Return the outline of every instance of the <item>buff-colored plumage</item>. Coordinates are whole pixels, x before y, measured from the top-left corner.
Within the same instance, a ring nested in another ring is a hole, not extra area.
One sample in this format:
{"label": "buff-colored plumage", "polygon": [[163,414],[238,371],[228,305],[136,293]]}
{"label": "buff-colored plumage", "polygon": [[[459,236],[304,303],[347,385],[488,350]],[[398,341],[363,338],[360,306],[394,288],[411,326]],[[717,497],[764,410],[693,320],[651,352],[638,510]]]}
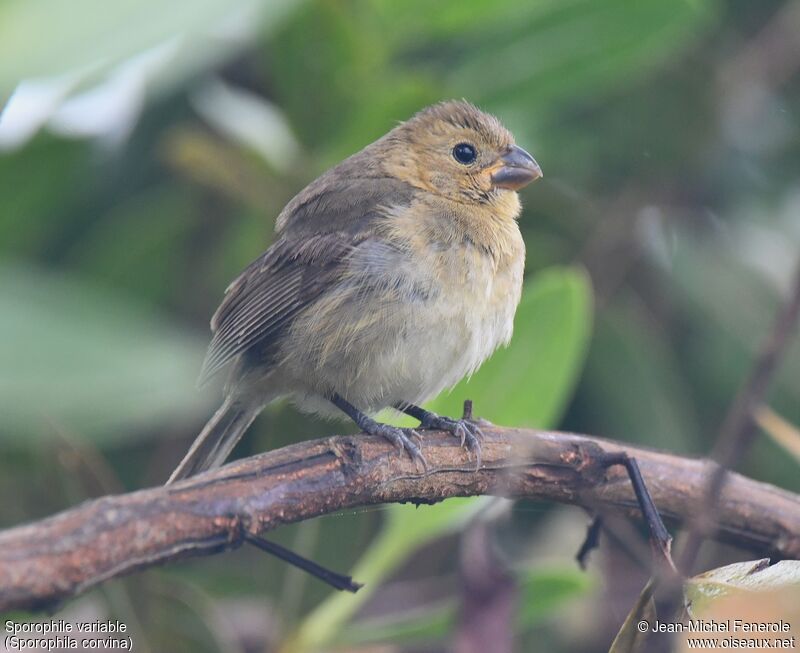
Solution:
{"label": "buff-colored plumage", "polygon": [[[294,198],[277,218],[275,244],[232,283],[211,323],[214,335],[204,368],[204,377],[228,367],[227,399],[174,474],[171,481],[220,463],[263,406],[279,396],[289,395],[301,408],[331,414],[341,408],[373,413],[386,407],[420,404],[472,373],[497,347],[508,342],[521,292],[525,249],[516,221],[521,209],[516,189],[541,174],[532,158],[514,145],[513,136],[493,117],[464,102],[446,102],[428,108],[319,177]],[[475,160],[466,165],[454,156],[454,146],[465,143],[474,149]],[[396,441],[407,441],[395,431],[377,431]]]}

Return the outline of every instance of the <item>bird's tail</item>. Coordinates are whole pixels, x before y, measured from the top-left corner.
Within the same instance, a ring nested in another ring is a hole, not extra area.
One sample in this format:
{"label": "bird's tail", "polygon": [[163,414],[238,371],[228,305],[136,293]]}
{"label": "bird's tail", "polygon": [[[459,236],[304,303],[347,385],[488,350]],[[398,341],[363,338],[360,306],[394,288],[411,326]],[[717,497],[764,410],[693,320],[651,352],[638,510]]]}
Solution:
{"label": "bird's tail", "polygon": [[221,465],[228,457],[235,446],[262,409],[263,405],[247,405],[229,397],[211,418],[197,437],[186,455],[168,479],[167,485]]}

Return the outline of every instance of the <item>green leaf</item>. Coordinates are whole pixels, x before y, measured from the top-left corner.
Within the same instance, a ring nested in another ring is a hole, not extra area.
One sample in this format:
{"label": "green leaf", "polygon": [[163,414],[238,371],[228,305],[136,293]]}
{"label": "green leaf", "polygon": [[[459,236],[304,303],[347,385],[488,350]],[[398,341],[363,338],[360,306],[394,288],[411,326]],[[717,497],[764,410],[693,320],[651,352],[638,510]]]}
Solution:
{"label": "green leaf", "polygon": [[[68,3],[57,0],[7,0],[0,4],[0,94],[13,88],[22,78],[47,77],[73,72],[106,69],[126,58],[173,39],[182,47],[188,43],[197,46],[199,34],[207,39],[212,33],[237,15],[248,17],[250,23],[263,21],[266,25],[283,16],[295,4],[294,0],[267,2],[263,0],[242,0],[233,7],[227,0],[177,0],[167,3],[154,0],[72,0]],[[203,57],[203,47],[194,47],[195,56]]]}
{"label": "green leaf", "polygon": [[505,426],[551,427],[556,423],[565,408],[582,367],[591,331],[591,288],[587,275],[581,269],[556,267],[540,272],[526,287],[515,318],[514,336],[509,346],[496,352],[471,379],[462,381],[449,393],[441,396],[431,403],[431,409],[443,415],[460,416],[464,398],[475,401],[475,414]]}
{"label": "green leaf", "polygon": [[76,279],[70,279],[33,268],[7,264],[0,264],[0,412],[3,416],[2,437],[23,439],[45,433],[52,424],[63,426],[83,435],[106,439],[121,438],[134,427],[143,428],[169,419],[193,414],[204,405],[204,397],[196,390],[195,381],[205,346],[204,338],[192,337],[152,312],[110,291],[105,291]]}
{"label": "green leaf", "polygon": [[800,560],[785,560],[769,566],[769,559],[730,564],[698,575],[686,581],[684,590],[693,614],[706,610],[721,598],[744,592],[768,592],[778,590],[795,589],[800,600]]}
{"label": "green leaf", "polygon": [[[787,608],[787,598],[800,599],[800,561],[781,561],[770,567],[768,559],[736,563],[708,571],[684,582],[685,601],[692,618],[709,613],[717,623],[723,623],[732,616],[746,616],[730,611],[734,607],[729,603],[719,614],[714,614],[713,609],[720,607],[719,601],[738,594],[757,592],[762,594],[761,620],[765,614],[762,610],[771,603],[773,608]],[[608,653],[639,653],[645,650],[649,633],[657,618],[653,595],[656,584],[652,578],[644,588],[619,631]],[[752,597],[740,607],[749,606],[747,614],[752,615]],[[642,632],[642,622],[647,625]]]}

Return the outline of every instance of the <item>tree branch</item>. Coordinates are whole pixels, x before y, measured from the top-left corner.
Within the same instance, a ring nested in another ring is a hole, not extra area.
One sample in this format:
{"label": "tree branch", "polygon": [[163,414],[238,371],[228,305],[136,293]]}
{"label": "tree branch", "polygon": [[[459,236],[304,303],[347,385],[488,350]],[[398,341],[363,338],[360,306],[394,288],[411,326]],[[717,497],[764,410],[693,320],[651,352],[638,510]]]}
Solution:
{"label": "tree branch", "polygon": [[[188,556],[212,554],[242,545],[245,533],[259,533],[286,524],[352,507],[391,502],[433,503],[449,497],[487,494],[571,503],[593,509],[616,509],[639,519],[635,494],[623,468],[603,468],[608,455],[623,451],[638,460],[644,479],[662,516],[671,521],[689,519],[702,498],[708,472],[706,462],[629,446],[598,438],[562,433],[486,426],[482,465],[478,471],[452,436],[431,432],[423,439],[429,470],[423,474],[407,456],[399,455],[384,439],[359,435],[304,442],[239,461],[173,485],[92,500],[47,519],[0,532],[0,610],[47,608],[110,578]],[[732,473],[723,488],[719,506],[719,538],[749,549],[781,557],[800,557],[800,496]]]}

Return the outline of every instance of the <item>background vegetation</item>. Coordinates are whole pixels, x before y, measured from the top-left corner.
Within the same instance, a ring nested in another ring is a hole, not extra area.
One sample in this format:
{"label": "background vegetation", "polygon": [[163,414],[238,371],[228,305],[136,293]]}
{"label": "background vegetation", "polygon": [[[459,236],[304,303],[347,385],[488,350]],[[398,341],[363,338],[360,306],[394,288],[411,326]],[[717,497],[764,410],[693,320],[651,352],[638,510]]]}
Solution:
{"label": "background vegetation", "polygon": [[[228,281],[270,242],[275,216],[295,192],[325,169],[432,101],[461,96],[500,116],[544,168],[545,179],[523,191],[522,227],[528,248],[526,290],[511,348],[498,354],[473,380],[433,403],[440,410],[456,414],[464,397],[474,399],[477,413],[501,424],[572,429],[686,453],[705,453],[786,287],[800,246],[800,50],[800,2],[790,1],[698,0],[317,1],[127,0],[4,0],[0,5],[0,101],[10,98],[0,126],[0,528],[44,516],[92,496],[162,483],[218,401],[218,389],[201,392],[194,385],[208,338],[207,323]],[[458,570],[475,562],[470,536],[483,528],[497,568],[512,569],[515,639],[522,650],[604,651],[644,582],[644,573],[616,546],[604,546],[585,574],[572,561],[587,519],[579,509],[481,500],[418,508],[377,508],[323,518],[274,533],[277,540],[370,584],[358,596],[338,596],[253,549],[196,561],[113,582],[66,606],[60,617],[120,618],[132,627],[139,651],[263,651],[287,641],[296,652],[336,643],[353,649],[381,643],[388,650],[440,650],[466,626],[457,618],[465,597]],[[351,428],[299,415],[290,405],[277,405],[261,416],[237,456]],[[744,472],[798,492],[797,462],[768,439],[761,439]],[[793,423],[800,422],[800,343],[793,343],[776,382],[770,405]],[[710,546],[701,567],[741,558],[741,553]]]}

